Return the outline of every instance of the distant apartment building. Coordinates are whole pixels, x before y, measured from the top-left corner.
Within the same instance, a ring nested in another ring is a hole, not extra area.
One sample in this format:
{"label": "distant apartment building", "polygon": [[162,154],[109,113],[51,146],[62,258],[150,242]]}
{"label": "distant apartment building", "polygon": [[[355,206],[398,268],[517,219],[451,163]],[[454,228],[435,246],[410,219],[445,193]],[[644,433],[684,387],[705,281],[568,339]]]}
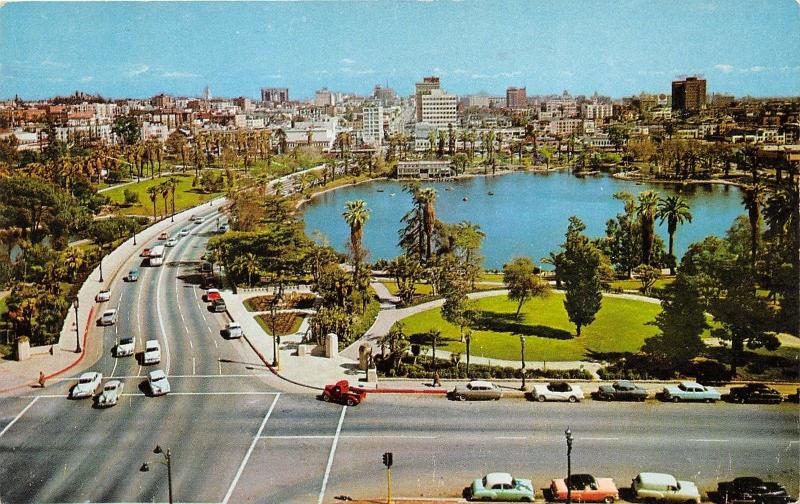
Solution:
{"label": "distant apartment building", "polygon": [[458,97],[455,95],[450,95],[439,89],[433,89],[427,94],[420,95],[421,108],[418,115],[418,120],[436,127],[446,127],[451,124],[456,126],[457,122],[457,111]]}
{"label": "distant apartment building", "polygon": [[525,87],[508,87],[506,93],[506,105],[508,108],[515,109],[526,108],[528,104],[527,103],[527,96]]}
{"label": "distant apartment building", "polygon": [[440,90],[440,81],[439,77],[431,76],[429,77],[424,77],[422,82],[418,82],[415,86],[416,106],[416,117],[417,121],[423,121],[422,114],[422,97],[429,94],[434,90]]}
{"label": "distant apartment building", "polygon": [[384,121],[383,106],[379,101],[364,106],[362,116],[362,140],[366,143],[377,147],[381,145],[384,137]]}
{"label": "distant apartment building", "polygon": [[335,105],[335,101],[334,94],[325,87],[315,92],[314,105],[320,107]]}
{"label": "distant apartment building", "polygon": [[233,100],[233,102],[241,111],[246,112],[251,112],[255,110],[255,106],[250,98],[244,97],[238,97]]}
{"label": "distant apartment building", "polygon": [[381,103],[384,107],[392,105],[396,100],[397,97],[394,89],[387,87],[383,87],[379,85],[376,85],[373,90],[373,97]]}
{"label": "distant apartment building", "polygon": [[696,112],[705,107],[706,101],[706,80],[695,77],[689,77],[684,80],[676,81],[672,81],[672,111]]}
{"label": "distant apartment building", "polygon": [[594,102],[592,103],[583,103],[581,106],[581,114],[584,119],[602,120],[609,117],[612,117],[613,113],[613,104],[607,104]]}
{"label": "distant apartment building", "polygon": [[397,178],[404,178],[435,179],[450,177],[453,175],[452,170],[448,161],[399,161],[397,165]]}
{"label": "distant apartment building", "polygon": [[261,102],[268,102],[274,105],[285,103],[289,101],[289,92],[288,88],[275,88],[272,87],[268,88],[261,88]]}

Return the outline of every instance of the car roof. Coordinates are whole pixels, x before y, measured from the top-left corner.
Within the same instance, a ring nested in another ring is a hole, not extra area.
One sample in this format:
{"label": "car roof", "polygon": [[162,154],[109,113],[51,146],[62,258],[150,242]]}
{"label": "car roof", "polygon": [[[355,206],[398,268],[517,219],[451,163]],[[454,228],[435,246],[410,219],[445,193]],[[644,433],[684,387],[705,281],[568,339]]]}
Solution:
{"label": "car roof", "polygon": [[208,288],[208,293],[215,292],[219,293],[219,290],[215,288],[210,288],[209,290]]}
{"label": "car roof", "polygon": [[486,487],[491,487],[497,484],[511,484],[513,480],[511,474],[507,473],[495,472],[497,473],[490,473],[485,476],[486,482]]}
{"label": "car roof", "polygon": [[79,379],[89,378],[93,379],[98,374],[95,372],[85,372],[80,375]]}
{"label": "car roof", "polygon": [[240,327],[241,327],[241,324],[237,322],[229,322],[228,325],[229,328]]}
{"label": "car roof", "polygon": [[105,288],[107,289],[102,289],[98,292],[103,293],[110,292],[110,288]]}
{"label": "car roof", "polygon": [[571,475],[570,476],[570,482],[575,482],[590,483],[595,481],[595,479],[592,475],[588,474],[573,474]]}
{"label": "car roof", "polygon": [[120,384],[121,386],[121,381],[117,380],[111,380],[107,382],[106,381],[105,387],[107,387],[111,386],[118,387]]}
{"label": "car roof", "polygon": [[163,370],[158,369],[156,370],[150,371],[149,374],[150,379],[161,378],[167,377]]}
{"label": "car roof", "polygon": [[158,340],[147,340],[146,343],[146,347],[149,347],[160,346]]}
{"label": "car roof", "polygon": [[639,474],[639,478],[641,482],[646,484],[663,485],[673,486],[677,485],[677,481],[675,477],[669,474],[659,473],[644,472]]}
{"label": "car roof", "polygon": [[110,315],[116,313],[117,310],[115,309],[108,309],[103,312],[103,315]]}
{"label": "car roof", "polygon": [[120,342],[129,343],[133,342],[133,338],[131,337],[124,337],[120,339]]}
{"label": "car roof", "polygon": [[698,383],[693,381],[683,381],[679,383],[685,387],[701,387],[703,386]]}
{"label": "car roof", "polygon": [[617,380],[615,383],[618,385],[629,387],[634,387],[634,383],[629,380]]}
{"label": "car roof", "polygon": [[491,388],[493,385],[491,382],[483,380],[474,380],[469,382],[469,386],[470,385],[474,387],[476,386],[487,387]]}

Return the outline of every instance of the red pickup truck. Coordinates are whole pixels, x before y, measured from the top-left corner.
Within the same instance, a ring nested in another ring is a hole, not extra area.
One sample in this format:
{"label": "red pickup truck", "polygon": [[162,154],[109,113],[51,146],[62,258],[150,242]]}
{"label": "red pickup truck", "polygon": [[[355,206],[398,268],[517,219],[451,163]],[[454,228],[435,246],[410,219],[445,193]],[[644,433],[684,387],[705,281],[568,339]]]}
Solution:
{"label": "red pickup truck", "polygon": [[366,396],[366,392],[362,389],[350,387],[348,380],[342,380],[326,386],[322,394],[322,399],[327,402],[335,402],[352,406],[358,405]]}

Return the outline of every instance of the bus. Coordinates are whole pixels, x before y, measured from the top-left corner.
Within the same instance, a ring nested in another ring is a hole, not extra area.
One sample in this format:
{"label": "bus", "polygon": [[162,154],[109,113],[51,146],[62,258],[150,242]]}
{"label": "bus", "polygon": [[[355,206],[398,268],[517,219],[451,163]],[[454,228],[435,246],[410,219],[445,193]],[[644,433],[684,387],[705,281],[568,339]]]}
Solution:
{"label": "bus", "polygon": [[149,253],[149,266],[159,266],[163,264],[164,246],[162,245],[157,245],[152,247]]}

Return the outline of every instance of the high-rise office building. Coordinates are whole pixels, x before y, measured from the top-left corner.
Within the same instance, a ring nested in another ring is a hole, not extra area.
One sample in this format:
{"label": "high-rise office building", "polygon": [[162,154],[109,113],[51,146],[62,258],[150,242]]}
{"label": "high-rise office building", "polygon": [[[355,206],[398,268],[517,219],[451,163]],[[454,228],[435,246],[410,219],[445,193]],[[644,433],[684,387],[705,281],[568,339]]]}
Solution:
{"label": "high-rise office building", "polygon": [[526,87],[508,87],[506,93],[506,103],[508,108],[516,109],[521,108],[527,108],[527,102]]}
{"label": "high-rise office building", "polygon": [[421,106],[419,111],[419,120],[438,128],[457,124],[457,112],[458,96],[446,94],[442,89],[434,89],[427,93],[420,95]]}
{"label": "high-rise office building", "polygon": [[695,112],[705,107],[706,101],[706,80],[695,77],[687,77],[685,80],[672,82],[672,110],[677,111]]}
{"label": "high-rise office building", "polygon": [[363,127],[362,129],[364,142],[377,147],[382,144],[384,133],[383,125],[384,121],[383,112],[383,107],[380,101],[375,101],[364,106],[362,119]]}
{"label": "high-rise office building", "polygon": [[265,102],[269,102],[273,104],[279,104],[284,103],[289,101],[289,93],[288,88],[261,88],[261,101]]}
{"label": "high-rise office building", "polygon": [[440,81],[439,77],[433,76],[428,77],[424,77],[422,82],[416,83],[416,118],[418,122],[423,121],[422,112],[422,97],[425,95],[430,94],[431,91],[440,89]]}

